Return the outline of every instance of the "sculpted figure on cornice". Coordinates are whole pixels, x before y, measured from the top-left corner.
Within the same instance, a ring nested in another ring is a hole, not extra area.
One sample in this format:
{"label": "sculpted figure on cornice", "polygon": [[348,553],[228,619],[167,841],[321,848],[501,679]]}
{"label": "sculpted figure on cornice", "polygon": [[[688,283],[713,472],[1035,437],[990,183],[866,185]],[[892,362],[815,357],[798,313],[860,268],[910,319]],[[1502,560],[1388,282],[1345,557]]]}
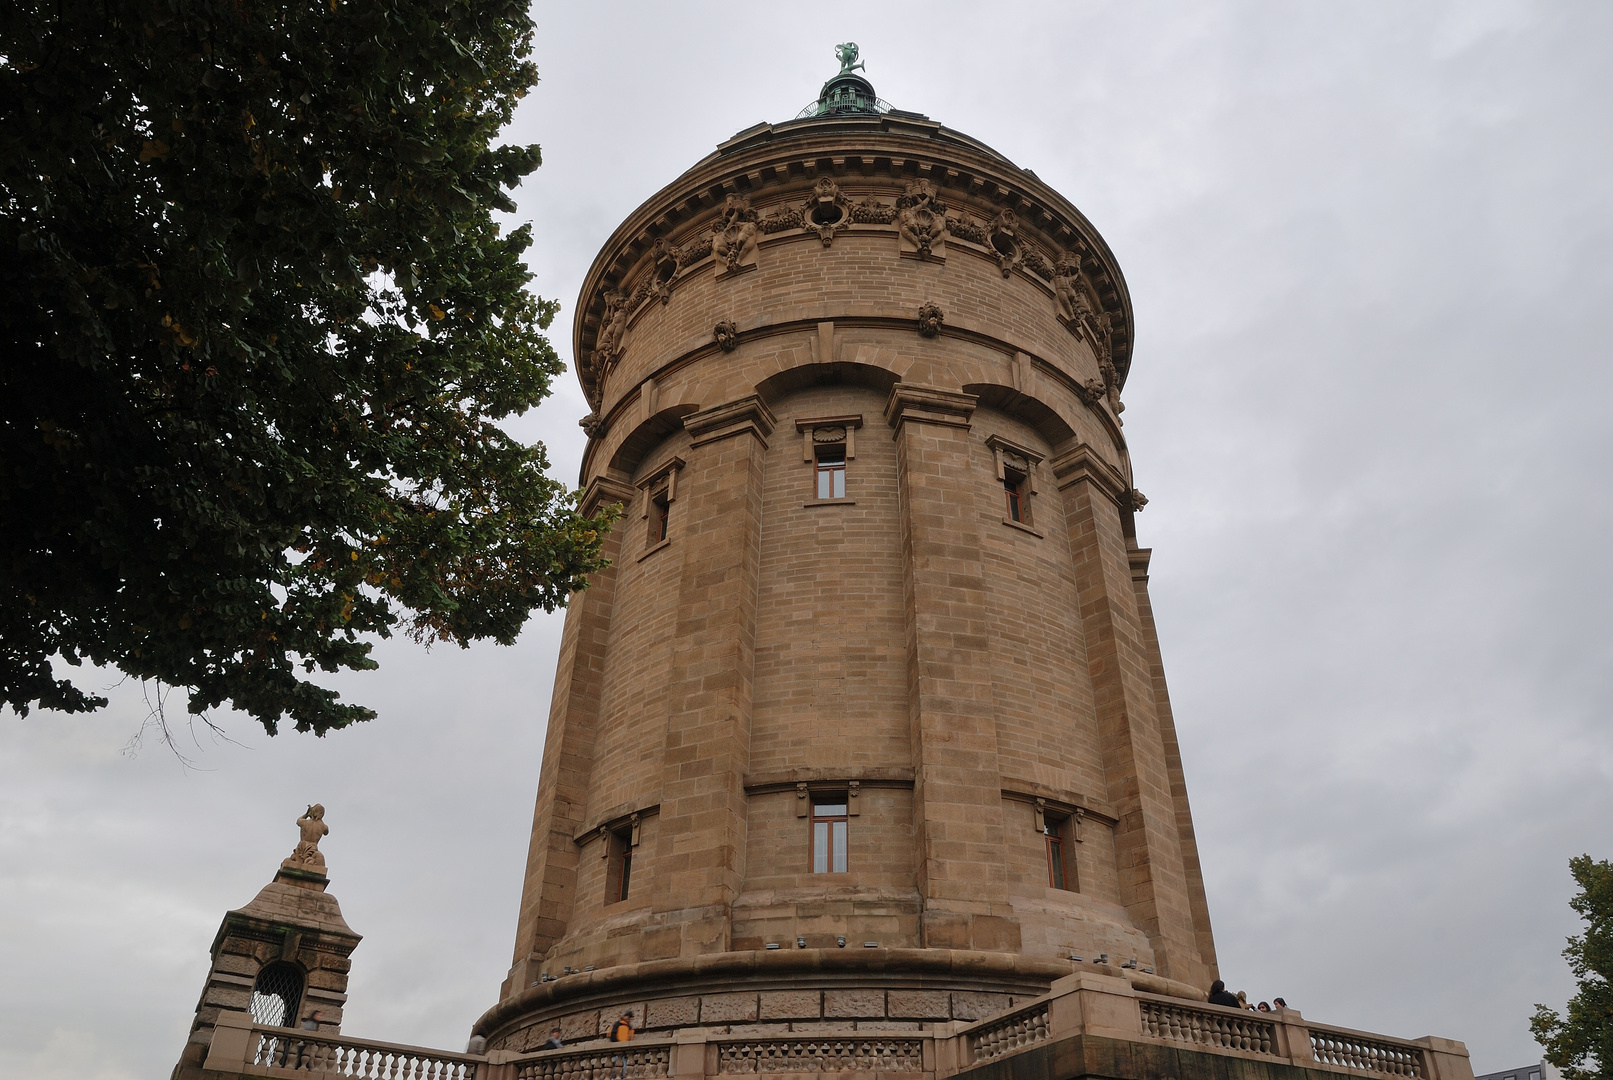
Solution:
{"label": "sculpted figure on cornice", "polygon": [[728,274],[755,267],[759,216],[744,196],[732,194],[726,198],[720,215],[712,233],[711,250],[717,257],[719,274]]}
{"label": "sculpted figure on cornice", "polygon": [[615,289],[606,289],[604,295],[604,308],[594,354],[594,364],[597,372],[602,376],[616,363],[625,348],[625,336],[629,313],[627,298]]}
{"label": "sculpted figure on cornice", "polygon": [[922,258],[944,259],[948,229],[947,206],[939,199],[934,182],[921,178],[907,182],[905,193],[896,202],[900,252]]}

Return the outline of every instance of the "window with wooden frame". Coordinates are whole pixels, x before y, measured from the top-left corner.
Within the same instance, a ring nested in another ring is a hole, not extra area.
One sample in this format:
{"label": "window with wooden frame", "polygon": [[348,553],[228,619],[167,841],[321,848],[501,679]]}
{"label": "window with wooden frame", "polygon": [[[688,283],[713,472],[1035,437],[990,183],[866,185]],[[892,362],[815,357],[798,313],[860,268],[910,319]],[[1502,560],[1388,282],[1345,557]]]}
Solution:
{"label": "window with wooden frame", "polygon": [[1033,497],[1036,491],[1036,472],[1042,457],[1037,452],[993,434],[986,441],[993,454],[995,474],[1004,492],[1003,522],[1040,535],[1033,525]]}
{"label": "window with wooden frame", "polygon": [[849,829],[848,799],[845,793],[814,795],[812,803],[812,873],[847,873],[847,849]]}
{"label": "window with wooden frame", "polygon": [[605,903],[609,905],[628,899],[632,883],[634,858],[639,838],[640,826],[636,812],[626,823],[613,827],[602,827],[600,833],[603,846],[601,853],[606,862],[606,874]]}
{"label": "window with wooden frame", "polygon": [[1072,845],[1081,842],[1080,829],[1082,812],[1078,807],[1072,814],[1047,806],[1045,800],[1038,799],[1035,808],[1036,830],[1040,836],[1046,861],[1048,887],[1056,889],[1075,892],[1080,892],[1077,860]]}
{"label": "window with wooden frame", "polygon": [[651,550],[668,541],[671,535],[671,508],[677,497],[677,480],[679,472],[685,463],[680,457],[673,457],[659,466],[639,485],[643,492],[644,507],[642,516],[646,523],[646,547]]}
{"label": "window with wooden frame", "polygon": [[855,430],[863,424],[861,415],[808,418],[795,421],[803,439],[803,461],[813,466],[813,489],[814,503],[848,502],[847,473],[849,462],[855,458]]}

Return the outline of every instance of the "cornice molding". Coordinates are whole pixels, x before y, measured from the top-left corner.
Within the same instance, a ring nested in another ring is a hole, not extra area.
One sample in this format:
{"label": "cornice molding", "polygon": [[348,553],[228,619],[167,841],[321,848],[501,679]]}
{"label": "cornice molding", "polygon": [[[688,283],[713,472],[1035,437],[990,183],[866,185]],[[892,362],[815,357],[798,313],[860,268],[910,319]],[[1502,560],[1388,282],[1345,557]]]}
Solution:
{"label": "cornice molding", "polygon": [[899,382],[892,387],[883,413],[890,426],[899,430],[901,425],[908,422],[928,423],[969,429],[971,417],[979,400],[977,395],[937,389]]}
{"label": "cornice molding", "polygon": [[1060,491],[1082,481],[1090,483],[1115,504],[1117,508],[1129,508],[1127,497],[1130,487],[1123,475],[1099,456],[1090,445],[1083,442],[1053,459],[1051,466]]}
{"label": "cornice molding", "polygon": [[697,448],[712,442],[744,434],[753,435],[765,448],[769,436],[776,425],[776,418],[759,395],[754,394],[691,414],[684,418],[683,425],[691,436],[691,448]]}
{"label": "cornice molding", "polygon": [[625,506],[637,495],[637,488],[602,475],[594,478],[587,486],[582,497],[579,508],[583,517],[592,517],[604,506],[612,502]]}

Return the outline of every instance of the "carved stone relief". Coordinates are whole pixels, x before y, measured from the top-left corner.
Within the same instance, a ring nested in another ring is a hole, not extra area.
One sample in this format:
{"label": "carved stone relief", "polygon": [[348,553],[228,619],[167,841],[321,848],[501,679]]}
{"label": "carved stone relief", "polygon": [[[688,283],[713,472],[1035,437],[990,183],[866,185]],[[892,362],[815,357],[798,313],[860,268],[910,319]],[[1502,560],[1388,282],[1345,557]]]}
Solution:
{"label": "carved stone relief", "polygon": [[1091,295],[1081,277],[1081,259],[1078,253],[1062,254],[1053,269],[1052,279],[1058,316],[1072,333],[1079,335],[1083,332],[1082,321],[1092,319],[1094,311]]}
{"label": "carved stone relief", "polygon": [[1141,492],[1134,488],[1129,489],[1125,498],[1127,508],[1135,512],[1141,512],[1148,502],[1147,497]]}
{"label": "carved stone relief", "polygon": [[747,197],[731,193],[725,200],[723,208],[712,233],[711,250],[718,260],[718,276],[725,276],[756,267],[757,236],[759,232],[757,212],[752,209]]}
{"label": "carved stone relief", "polygon": [[594,354],[594,366],[601,376],[606,374],[615,364],[625,350],[625,337],[629,313],[628,299],[615,289],[606,289],[604,296],[605,309],[602,317]]}
{"label": "carved stone relief", "polygon": [[939,306],[928,301],[920,307],[918,311],[917,329],[919,334],[924,337],[934,337],[938,335],[944,322],[944,313]]}
{"label": "carved stone relief", "polygon": [[738,328],[735,322],[726,319],[718,322],[714,327],[713,332],[714,339],[722,351],[727,352],[733,351],[739,343],[738,338]]}
{"label": "carved stone relief", "polygon": [[1021,245],[1017,236],[1017,216],[1011,208],[1004,208],[993,221],[987,231],[988,246],[994,251],[1003,277],[1009,277],[1014,267],[1019,264],[1023,256]]}
{"label": "carved stone relief", "polygon": [[835,180],[829,176],[821,176],[816,183],[813,193],[801,209],[802,221],[804,227],[816,233],[825,247],[830,245],[834,236],[848,228],[851,220],[851,208]]}
{"label": "carved stone relief", "polygon": [[669,302],[672,290],[672,285],[679,267],[678,252],[665,237],[657,238],[651,254],[651,267],[648,279],[650,283],[648,291],[649,295],[659,300],[663,305]]}
{"label": "carved stone relief", "polygon": [[851,221],[861,224],[890,224],[896,219],[897,211],[894,206],[880,201],[871,196],[863,199],[851,208]]}
{"label": "carved stone relief", "polygon": [[579,425],[584,431],[589,440],[597,438],[604,425],[603,420],[596,410],[579,420]]}
{"label": "carved stone relief", "polygon": [[896,205],[900,253],[922,259],[944,260],[948,230],[947,207],[938,197],[935,185],[926,178],[908,181],[905,193],[898,199]]}

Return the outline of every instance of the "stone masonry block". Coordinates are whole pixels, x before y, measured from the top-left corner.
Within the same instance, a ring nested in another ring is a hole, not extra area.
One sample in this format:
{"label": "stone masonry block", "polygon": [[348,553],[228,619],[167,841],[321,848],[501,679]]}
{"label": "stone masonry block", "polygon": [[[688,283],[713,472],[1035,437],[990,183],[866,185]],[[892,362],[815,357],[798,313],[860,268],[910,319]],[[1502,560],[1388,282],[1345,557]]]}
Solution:
{"label": "stone masonry block", "polygon": [[[599,1033],[599,1010],[591,1010],[584,1012],[571,1014],[550,1025],[542,1026],[558,1026],[561,1030],[563,1040],[567,1042],[588,1040],[597,1037]],[[543,1037],[547,1039],[547,1032]]]}
{"label": "stone masonry block", "polygon": [[950,995],[945,991],[915,990],[891,990],[888,994],[888,1011],[892,1018],[941,1020],[950,1019]]}
{"label": "stone masonry block", "polygon": [[952,1018],[958,1020],[978,1020],[1010,1009],[1012,1005],[1012,998],[1006,994],[979,992],[955,992],[951,994]]}
{"label": "stone masonry block", "polygon": [[830,1018],[882,1018],[885,1014],[885,992],[880,990],[854,989],[850,990],[827,990],[824,994],[824,1016]]}
{"label": "stone masonry block", "polygon": [[695,1025],[698,1021],[700,1000],[697,996],[650,1001],[643,1025],[648,1028],[665,1028]]}
{"label": "stone masonry block", "polygon": [[758,1016],[758,1003],[756,994],[722,994],[720,995],[703,995],[701,1006],[701,1022],[705,1024],[738,1023],[748,1023],[756,1021]]}
{"label": "stone masonry block", "polygon": [[821,1016],[821,993],[817,991],[776,991],[760,993],[760,1019],[765,1020],[783,1020],[816,1019]]}

